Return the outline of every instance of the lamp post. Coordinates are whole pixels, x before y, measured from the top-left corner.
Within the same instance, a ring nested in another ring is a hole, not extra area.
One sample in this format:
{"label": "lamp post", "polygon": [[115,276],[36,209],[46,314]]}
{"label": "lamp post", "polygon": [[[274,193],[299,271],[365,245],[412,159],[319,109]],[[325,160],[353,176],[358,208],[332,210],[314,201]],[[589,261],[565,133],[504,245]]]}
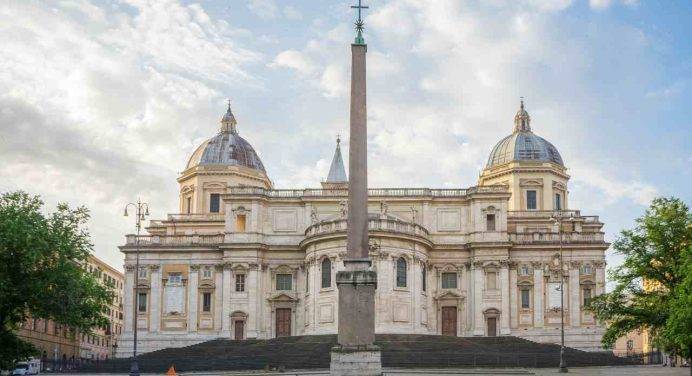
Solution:
{"label": "lamp post", "polygon": [[147,203],[142,202],[138,199],[137,203],[128,203],[125,207],[124,212],[124,216],[128,216],[128,207],[133,206],[136,212],[136,227],[135,250],[136,260],[134,281],[133,302],[133,356],[129,376],[140,376],[137,358],[137,338],[138,330],[137,326],[138,293],[139,265],[139,238],[141,227],[141,223],[149,213],[149,208]]}
{"label": "lamp post", "polygon": [[[560,269],[559,273],[560,277],[560,294],[561,304],[560,308],[561,316],[561,341],[560,356],[559,373],[567,373],[568,371],[564,355],[565,345],[564,316],[564,268],[563,245],[563,236],[562,223],[564,219],[562,211],[555,211],[550,219],[558,226],[559,244]],[[572,221],[573,219],[571,211],[569,217],[567,220]]]}

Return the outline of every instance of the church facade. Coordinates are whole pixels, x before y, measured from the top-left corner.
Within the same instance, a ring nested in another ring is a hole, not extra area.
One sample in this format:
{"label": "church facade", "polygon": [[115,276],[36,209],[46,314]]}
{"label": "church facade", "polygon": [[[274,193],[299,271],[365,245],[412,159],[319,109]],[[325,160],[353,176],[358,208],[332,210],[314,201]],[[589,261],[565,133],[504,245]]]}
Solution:
{"label": "church facade", "polygon": [[[457,336],[517,336],[540,342],[559,343],[563,309],[567,346],[598,351],[604,327],[582,308],[591,297],[605,292],[605,242],[599,217],[585,215],[569,206],[568,172],[556,147],[532,132],[530,117],[523,104],[515,115],[513,133],[496,143],[475,187],[452,189],[414,188],[369,188],[370,257],[378,277],[376,297],[376,332],[431,334]],[[342,260],[346,253],[347,179],[338,140],[331,168],[320,189],[275,189],[256,151],[238,132],[237,123],[230,106],[222,119],[219,132],[196,149],[179,178],[179,212],[149,223],[147,235],[127,235],[121,250],[125,255],[124,328],[117,354],[123,358],[132,354],[133,325],[137,324],[140,352],[187,345],[218,338],[240,339],[336,333],[338,325],[336,273],[344,268]],[[561,304],[560,275],[564,278],[564,304]],[[135,270],[135,253],[139,248],[140,268]]]}

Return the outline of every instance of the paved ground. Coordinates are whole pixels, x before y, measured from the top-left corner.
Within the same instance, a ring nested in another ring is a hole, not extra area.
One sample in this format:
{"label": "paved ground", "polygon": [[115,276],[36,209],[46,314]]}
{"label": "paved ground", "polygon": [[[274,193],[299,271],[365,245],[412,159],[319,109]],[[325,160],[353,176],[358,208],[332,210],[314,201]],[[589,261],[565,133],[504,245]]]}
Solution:
{"label": "paved ground", "polygon": [[[420,370],[384,369],[384,376],[442,376],[465,375],[534,375],[538,376],[559,375],[556,369],[522,369],[518,368],[498,369],[432,369]],[[657,366],[619,366],[617,367],[589,367],[573,368],[569,369],[569,375],[588,376],[663,376],[674,375],[685,376],[690,375],[690,368],[672,368]],[[264,375],[279,376],[318,376],[329,375],[328,370],[318,371],[311,371],[269,372],[258,371],[252,372],[198,372],[181,374],[180,376],[260,376]],[[78,374],[74,376],[109,376],[109,374],[100,374],[94,375]],[[158,374],[142,374],[146,375],[160,375]]]}

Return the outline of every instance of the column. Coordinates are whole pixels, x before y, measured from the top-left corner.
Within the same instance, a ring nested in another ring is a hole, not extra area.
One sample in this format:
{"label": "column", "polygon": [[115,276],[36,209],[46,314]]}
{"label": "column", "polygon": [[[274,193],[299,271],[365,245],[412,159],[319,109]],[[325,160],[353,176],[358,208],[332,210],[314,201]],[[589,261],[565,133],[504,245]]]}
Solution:
{"label": "column", "polygon": [[214,282],[215,286],[214,295],[214,330],[221,331],[222,313],[222,307],[223,297],[222,293],[223,281],[223,264],[215,264]]}
{"label": "column", "polygon": [[123,305],[124,316],[123,329],[123,333],[133,333],[133,314],[135,294],[134,291],[134,279],[136,274],[134,265],[126,265],[125,268],[124,294]]}
{"label": "column", "polygon": [[160,331],[161,305],[161,283],[162,279],[159,265],[151,265],[150,268],[151,273],[150,286],[151,286],[150,293],[151,295],[149,300],[151,305],[150,314],[150,323],[149,327],[150,331],[155,332]]}
{"label": "column", "polygon": [[544,307],[543,303],[544,291],[544,282],[542,264],[543,263],[537,262],[532,263],[534,270],[534,327],[544,327]]}
{"label": "column", "polygon": [[484,271],[482,266],[482,262],[474,262],[473,267],[474,267],[473,274],[474,296],[474,327],[473,334],[481,336],[485,335],[485,326],[483,312],[484,307],[483,304],[483,287]]}
{"label": "column", "polygon": [[509,269],[509,262],[505,260],[501,261],[500,277],[501,297],[501,305],[500,332],[499,330],[500,335],[510,335],[510,318],[512,314],[510,310],[510,292]]}
{"label": "column", "polygon": [[597,261],[594,262],[596,282],[595,290],[596,296],[603,294],[605,290],[605,267],[606,265],[604,261]]}
{"label": "column", "polygon": [[259,332],[259,308],[257,305],[258,297],[260,297],[261,293],[258,289],[258,264],[250,264],[250,266],[246,278],[248,297],[248,304],[249,310],[247,320],[247,338],[258,338]]}
{"label": "column", "polygon": [[514,262],[510,262],[509,267],[509,279],[510,313],[510,328],[518,328],[518,306],[517,283],[517,264]]}
{"label": "column", "polygon": [[576,262],[570,262],[569,279],[569,300],[570,318],[570,322],[571,326],[576,327],[580,326],[581,309],[580,308],[580,292],[579,273],[580,263]]}
{"label": "column", "polygon": [[230,337],[230,310],[231,276],[231,267],[229,264],[225,264],[223,268],[222,300],[222,314],[221,318],[222,326],[222,334]]}
{"label": "column", "polygon": [[188,332],[197,332],[197,324],[198,304],[198,300],[199,292],[198,294],[199,273],[200,265],[190,265],[190,270],[188,282],[188,322],[187,326]]}

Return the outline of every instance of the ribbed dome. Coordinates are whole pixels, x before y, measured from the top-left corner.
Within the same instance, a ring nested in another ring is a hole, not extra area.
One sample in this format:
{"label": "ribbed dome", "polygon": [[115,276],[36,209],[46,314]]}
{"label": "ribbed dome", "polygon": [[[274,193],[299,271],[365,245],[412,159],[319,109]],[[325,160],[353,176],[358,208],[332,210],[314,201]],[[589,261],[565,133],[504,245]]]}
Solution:
{"label": "ribbed dome", "polygon": [[229,105],[228,109],[221,121],[221,129],[218,134],[201,144],[195,151],[190,158],[185,169],[201,165],[218,165],[241,166],[261,171],[266,174],[263,164],[254,149],[245,139],[238,135],[237,131],[235,118],[232,113]]}
{"label": "ribbed dome", "polygon": [[563,161],[557,149],[549,142],[541,137],[536,135],[531,131],[529,114],[524,108],[524,104],[522,100],[520,108],[515,117],[515,125],[513,134],[509,135],[498,142],[492,150],[487,162],[486,168],[514,161],[523,161],[552,162],[564,166]]}

